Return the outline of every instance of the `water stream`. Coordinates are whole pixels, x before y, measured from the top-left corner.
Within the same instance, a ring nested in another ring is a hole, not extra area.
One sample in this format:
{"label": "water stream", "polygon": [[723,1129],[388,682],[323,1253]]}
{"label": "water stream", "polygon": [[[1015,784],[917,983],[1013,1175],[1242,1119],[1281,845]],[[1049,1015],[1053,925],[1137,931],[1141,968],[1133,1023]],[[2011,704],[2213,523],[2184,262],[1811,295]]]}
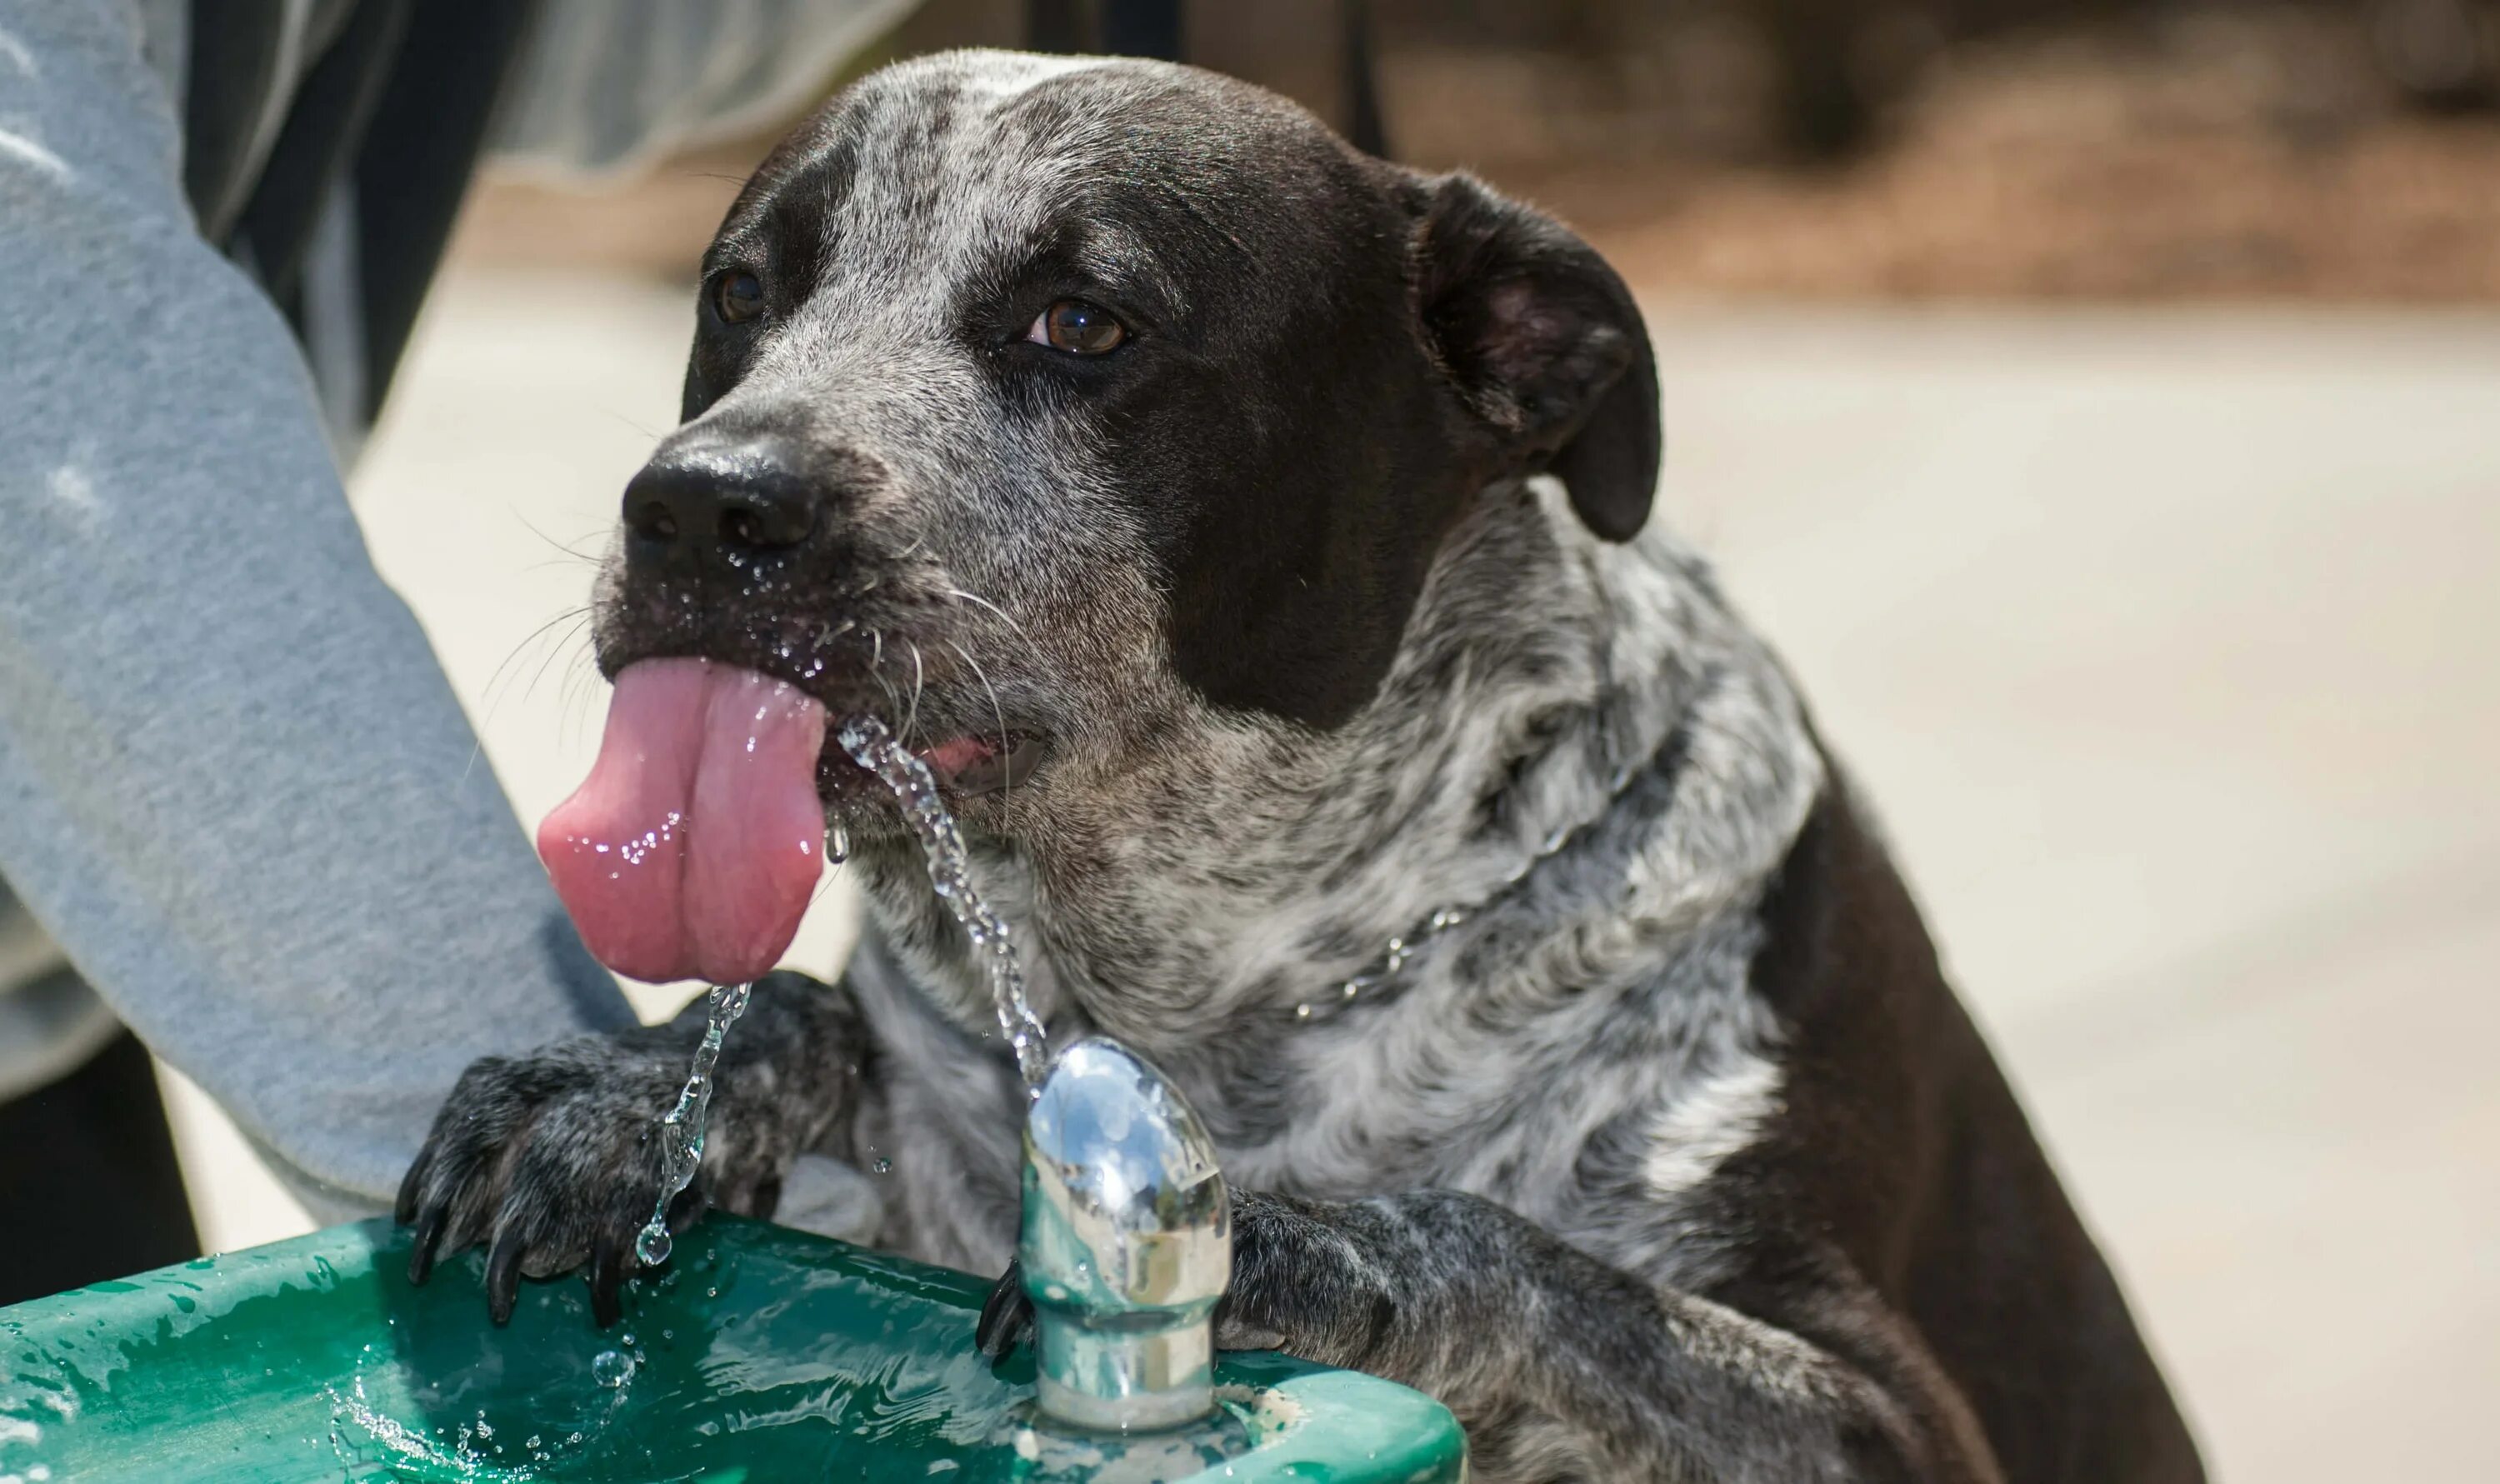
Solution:
{"label": "water stream", "polygon": [[664,1171],[652,1216],[636,1239],[636,1254],[645,1268],[665,1264],[674,1246],[666,1219],[671,1203],[690,1185],[700,1166],[713,1087],[712,1072],[727,1032],[745,1009],[752,991],[751,982],[730,986],[714,986],[708,993],[708,1024],[675,1105],[660,1120]]}
{"label": "water stream", "polygon": [[845,722],[837,739],[855,761],[878,777],[894,793],[905,819],[920,840],[933,888],[983,958],[1001,1029],[1012,1048],[1029,1095],[1036,1095],[1050,1065],[1045,1030],[1027,1000],[1023,973],[1007,926],[979,896],[970,876],[967,849],[959,826],[945,808],[928,767],[874,718],[864,717]]}
{"label": "water stream", "polygon": [[[982,958],[1001,1029],[1012,1048],[1029,1095],[1036,1095],[1050,1064],[1045,1030],[1030,1004],[1008,926],[979,895],[970,875],[968,853],[959,826],[944,806],[928,766],[872,717],[846,721],[837,739],[853,759],[887,785],[922,845],[932,885]],[[666,1220],[671,1204],[690,1185],[700,1167],[713,1085],[712,1072],[727,1032],[747,1006],[751,983],[710,989],[707,1032],[674,1106],[660,1121],[664,1170],[652,1215],[636,1238],[636,1254],[646,1269],[666,1263],[674,1244]],[[829,855],[838,862],[847,853],[848,839],[837,823]]]}

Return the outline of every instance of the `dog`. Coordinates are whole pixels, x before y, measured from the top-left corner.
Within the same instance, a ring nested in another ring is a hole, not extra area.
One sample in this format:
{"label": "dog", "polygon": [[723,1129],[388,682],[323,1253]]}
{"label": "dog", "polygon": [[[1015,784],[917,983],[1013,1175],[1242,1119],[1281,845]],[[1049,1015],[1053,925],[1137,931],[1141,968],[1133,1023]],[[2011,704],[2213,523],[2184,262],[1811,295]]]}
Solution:
{"label": "dog", "polygon": [[[736,201],[707,254],[679,427],[631,484],[593,626],[603,672],[687,656],[784,680],[838,716],[881,716],[930,762],[1057,1041],[1099,1031],[1135,1046],[1180,1084],[1217,1140],[1234,1189],[1234,1270],[1217,1337],[1404,1381],[1454,1408],[1482,1480],[2198,1480],[2195,1446],[2106,1269],[1940,968],[1912,899],[1779,663],[1651,510],[1662,454],[1659,387],[1647,330],[1624,282],[1579,237],[1464,174],[1427,175],[1356,152],[1295,105],[1241,82],[1171,64],[960,51],[897,65],[854,84],[777,147]],[[878,1245],[935,1263],[997,1271],[1015,1242],[1022,1090],[972,945],[942,907],[890,796],[828,743],[812,785],[848,839],[871,922],[839,983],[767,975],[720,1068],[709,1150],[679,1222],[703,1204],[770,1215],[794,1161],[812,1151],[876,1173]],[[520,1279],[587,1268],[601,1323],[612,1322],[659,1170],[650,1123],[674,1096],[703,1018],[477,1063],[452,1092],[400,1196],[420,1281],[439,1251],[486,1244],[489,1305],[507,1317]],[[1012,1339],[1012,1304],[998,1303],[984,1341]]]}

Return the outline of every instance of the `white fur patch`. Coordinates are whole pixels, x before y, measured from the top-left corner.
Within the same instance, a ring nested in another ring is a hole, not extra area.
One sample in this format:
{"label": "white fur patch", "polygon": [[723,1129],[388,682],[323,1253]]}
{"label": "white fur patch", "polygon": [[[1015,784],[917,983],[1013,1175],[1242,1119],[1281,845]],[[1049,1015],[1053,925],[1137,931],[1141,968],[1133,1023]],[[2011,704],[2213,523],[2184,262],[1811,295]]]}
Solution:
{"label": "white fur patch", "polygon": [[1752,1144],[1767,1118],[1779,1108],[1782,1072],[1777,1063],[1747,1053],[1738,1053],[1730,1064],[1697,1080],[1661,1112],[1651,1130],[1651,1150],[1642,1168],[1650,1189],[1662,1199],[1679,1199],[1711,1180],[1721,1164]]}

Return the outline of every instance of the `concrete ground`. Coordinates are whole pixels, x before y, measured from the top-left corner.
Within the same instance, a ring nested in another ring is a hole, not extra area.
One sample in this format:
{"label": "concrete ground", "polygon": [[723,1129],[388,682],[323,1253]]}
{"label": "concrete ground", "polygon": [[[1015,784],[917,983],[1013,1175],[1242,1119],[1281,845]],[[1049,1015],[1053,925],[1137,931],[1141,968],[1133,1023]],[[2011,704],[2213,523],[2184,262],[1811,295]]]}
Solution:
{"label": "concrete ground", "polygon": [[[1655,313],[1671,438],[1664,513],[1722,558],[1730,587],[1793,661],[1828,735],[1876,799],[1955,971],[2124,1278],[2222,1477],[2279,1483],[2500,1478],[2500,1439],[2482,1422],[2500,1366],[2500,1082],[2487,1070],[2500,1028],[2500,316],[2454,314],[1738,313],[1661,308]],[[594,747],[604,700],[571,622],[624,480],[673,416],[690,303],[641,284],[471,272],[444,283],[354,491],[379,562],[424,618],[519,810],[533,818],[576,781]],[[200,1116],[183,1120],[218,1245],[280,1235],[301,1220]],[[824,902],[798,956],[829,966],[847,931],[839,892]]]}

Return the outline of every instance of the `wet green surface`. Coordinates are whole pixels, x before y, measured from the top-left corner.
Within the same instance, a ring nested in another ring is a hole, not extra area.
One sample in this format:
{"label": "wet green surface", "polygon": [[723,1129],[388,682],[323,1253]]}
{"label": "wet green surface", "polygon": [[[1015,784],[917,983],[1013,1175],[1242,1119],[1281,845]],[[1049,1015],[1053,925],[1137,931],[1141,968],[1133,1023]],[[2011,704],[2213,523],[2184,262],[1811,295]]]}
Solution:
{"label": "wet green surface", "polygon": [[445,1262],[423,1289],[404,1281],[406,1235],[375,1222],[0,1309],[0,1478],[67,1484],[525,1479],[662,1481],[1123,1479],[1186,1478],[1427,1483],[1462,1477],[1463,1440],[1446,1411],[1422,1396],[1375,1379],[1262,1355],[1229,1355],[1217,1369],[1234,1407],[1228,1434],[1125,1449],[1030,1428],[1030,1354],[992,1367],[970,1347],[984,1282],[765,1225],[715,1218],[684,1236],[666,1274],[632,1286],[622,1326],[596,1332],[579,1280],[528,1285],[509,1329],[487,1323],[477,1253]]}

